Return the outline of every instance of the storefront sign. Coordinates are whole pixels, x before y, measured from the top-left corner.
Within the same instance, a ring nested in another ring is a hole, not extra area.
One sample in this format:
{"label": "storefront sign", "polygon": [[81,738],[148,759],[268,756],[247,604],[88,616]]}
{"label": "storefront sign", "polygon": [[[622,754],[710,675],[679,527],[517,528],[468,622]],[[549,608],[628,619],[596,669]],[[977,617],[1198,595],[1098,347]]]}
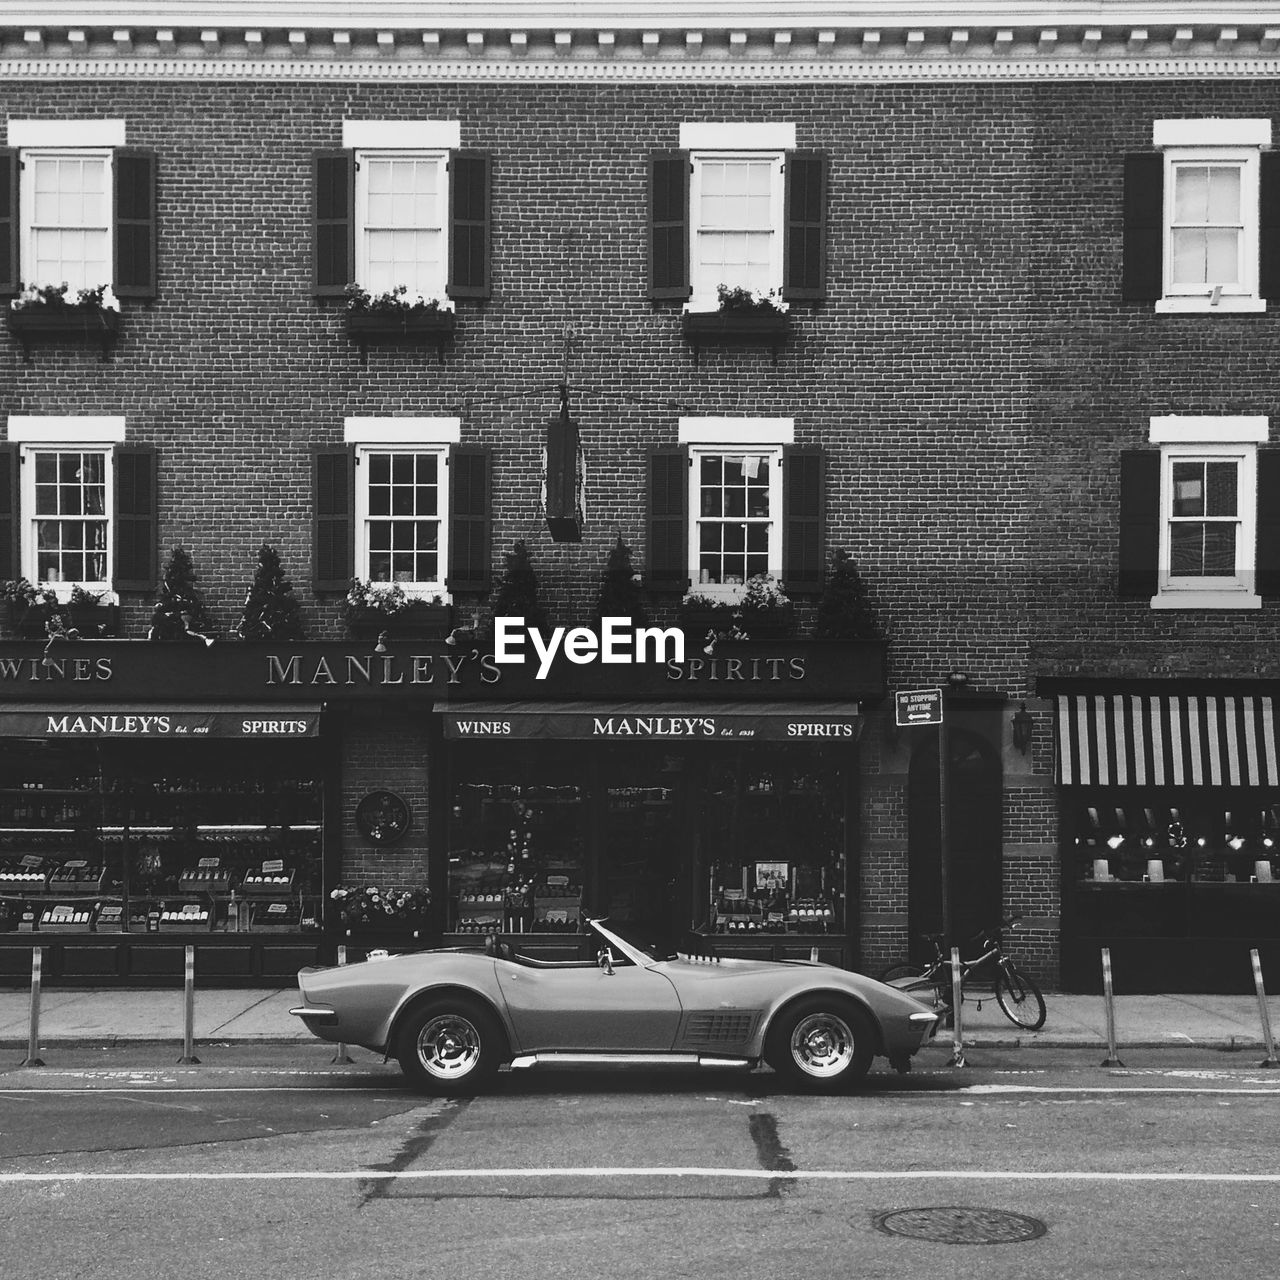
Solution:
{"label": "storefront sign", "polygon": [[443,709],[445,738],[505,740],[541,738],[702,741],[736,739],[813,741],[826,740],[856,741],[862,725],[857,704],[779,704],[769,705],[718,703],[695,706],[657,706],[650,704],[589,704],[524,702],[515,704],[454,703]]}
{"label": "storefront sign", "polygon": [[216,708],[139,706],[102,708],[34,707],[0,710],[0,736],[55,739],[84,738],[181,739],[198,738],[287,739],[318,737],[320,716],[318,707],[289,708],[232,706]]}

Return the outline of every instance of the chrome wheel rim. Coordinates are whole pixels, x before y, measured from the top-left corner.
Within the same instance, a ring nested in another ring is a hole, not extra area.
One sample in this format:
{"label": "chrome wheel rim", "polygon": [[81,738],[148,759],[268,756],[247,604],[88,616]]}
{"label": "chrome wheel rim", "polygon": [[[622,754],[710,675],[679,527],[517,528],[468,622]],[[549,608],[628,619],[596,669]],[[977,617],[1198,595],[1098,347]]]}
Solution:
{"label": "chrome wheel rim", "polygon": [[827,1078],[837,1076],[850,1067],[854,1058],[854,1036],[848,1023],[836,1014],[823,1012],[808,1015],[800,1020],[792,1031],[790,1046],[793,1060],[799,1069],[812,1077]]}
{"label": "chrome wheel rim", "polygon": [[481,1056],[481,1040],[478,1030],[467,1018],[459,1014],[441,1014],[428,1021],[419,1034],[417,1042],[417,1053],[424,1070],[435,1079],[456,1080],[464,1077],[476,1068]]}

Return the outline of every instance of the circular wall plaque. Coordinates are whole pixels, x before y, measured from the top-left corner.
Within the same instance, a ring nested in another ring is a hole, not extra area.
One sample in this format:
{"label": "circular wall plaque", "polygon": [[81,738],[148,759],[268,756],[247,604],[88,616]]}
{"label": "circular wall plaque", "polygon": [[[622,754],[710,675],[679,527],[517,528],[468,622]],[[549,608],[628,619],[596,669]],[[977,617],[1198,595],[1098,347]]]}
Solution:
{"label": "circular wall plaque", "polygon": [[371,841],[380,844],[389,844],[401,839],[409,829],[411,814],[408,804],[399,796],[389,790],[376,790],[367,794],[358,802],[355,813],[356,825],[360,832]]}

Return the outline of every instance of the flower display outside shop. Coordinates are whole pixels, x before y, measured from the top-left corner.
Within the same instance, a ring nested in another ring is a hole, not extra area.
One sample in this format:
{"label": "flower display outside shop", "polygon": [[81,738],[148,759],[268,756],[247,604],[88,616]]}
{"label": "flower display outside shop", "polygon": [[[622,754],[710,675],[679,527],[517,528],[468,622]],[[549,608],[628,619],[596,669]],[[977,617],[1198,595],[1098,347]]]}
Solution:
{"label": "flower display outside shop", "polygon": [[339,925],[346,930],[417,930],[423,926],[431,899],[430,892],[424,888],[383,889],[375,886],[356,888],[339,886],[331,891],[330,898],[334,905]]}
{"label": "flower display outside shop", "polygon": [[740,286],[731,287],[721,283],[717,288],[718,308],[721,313],[764,316],[785,314],[789,306],[775,290],[753,290]]}
{"label": "flower display outside shop", "polygon": [[68,299],[69,287],[65,282],[59,285],[24,285],[10,303],[11,310],[19,312],[53,312],[77,309],[87,312],[120,312],[120,305],[110,285],[106,284],[91,288],[80,289]]}
{"label": "flower display outside shop", "polygon": [[740,597],[730,600],[698,592],[689,592],[681,602],[680,617],[688,629],[706,628],[705,642],[712,646],[720,642],[749,639],[774,638],[788,634],[793,626],[793,604],[780,583],[772,574],[757,574],[748,579]]}
{"label": "flower display outside shop", "polygon": [[372,315],[395,318],[438,313],[443,311],[439,299],[427,298],[420,294],[409,297],[407,286],[402,285],[380,294],[371,294],[356,283],[347,284],[345,292],[347,312],[356,315]]}

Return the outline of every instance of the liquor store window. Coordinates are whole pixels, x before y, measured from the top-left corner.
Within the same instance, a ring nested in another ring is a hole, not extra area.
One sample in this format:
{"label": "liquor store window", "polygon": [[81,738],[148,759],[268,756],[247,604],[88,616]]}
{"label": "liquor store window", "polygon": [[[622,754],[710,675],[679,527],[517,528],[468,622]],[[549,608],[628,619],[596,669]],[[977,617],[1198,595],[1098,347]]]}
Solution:
{"label": "liquor store window", "polygon": [[322,764],[317,742],[188,741],[180,745],[112,740],[101,743],[12,738],[0,741],[0,930],[39,933],[220,933],[320,929],[324,890]]}

